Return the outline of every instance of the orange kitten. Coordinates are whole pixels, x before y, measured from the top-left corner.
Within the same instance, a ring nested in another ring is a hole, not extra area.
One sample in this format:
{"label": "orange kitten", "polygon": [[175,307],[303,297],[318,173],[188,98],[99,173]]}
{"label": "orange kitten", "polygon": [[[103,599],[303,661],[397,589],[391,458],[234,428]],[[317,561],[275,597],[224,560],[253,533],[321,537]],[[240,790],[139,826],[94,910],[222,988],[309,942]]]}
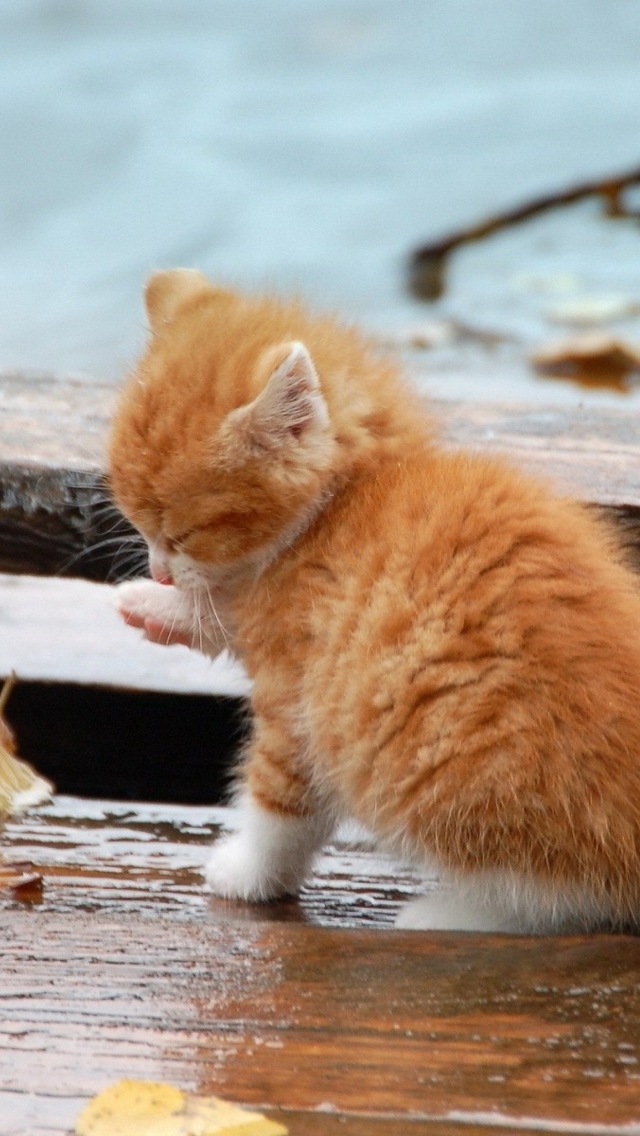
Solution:
{"label": "orange kitten", "polygon": [[213,287],[196,271],[157,273],[146,288],[152,339],[122,398],[111,441],[111,480],[117,503],[148,540],[153,577],[120,587],[124,617],[161,642],[188,642],[213,655],[229,644],[253,678],[253,735],[241,770],[240,829],[215,844],[206,875],[213,892],[255,901],[297,889],[309,871],[314,855],[342,816],[356,817],[403,858],[440,870],[441,887],[404,909],[402,926],[535,931],[564,930],[640,922],[640,589],[611,530],[584,510],[496,460],[441,449],[419,400],[358,333],[274,299],[248,299]]}

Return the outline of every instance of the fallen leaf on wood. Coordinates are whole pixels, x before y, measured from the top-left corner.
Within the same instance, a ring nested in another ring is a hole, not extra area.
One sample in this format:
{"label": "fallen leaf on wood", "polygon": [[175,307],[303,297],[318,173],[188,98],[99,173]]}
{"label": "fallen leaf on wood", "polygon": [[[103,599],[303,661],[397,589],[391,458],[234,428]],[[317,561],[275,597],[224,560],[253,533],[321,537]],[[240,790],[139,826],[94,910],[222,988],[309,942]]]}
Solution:
{"label": "fallen leaf on wood", "polygon": [[531,357],[531,364],[538,373],[554,377],[571,379],[585,385],[608,387],[624,392],[629,388],[628,378],[635,373],[640,373],[640,348],[610,335],[599,333],[591,333],[542,346]]}
{"label": "fallen leaf on wood", "polygon": [[23,863],[11,862],[0,865],[0,892],[5,891],[24,892],[41,890],[42,876],[31,863]]}
{"label": "fallen leaf on wood", "polygon": [[11,729],[2,716],[15,681],[14,674],[4,684],[0,693],[0,820],[7,816],[11,816],[43,803],[51,796],[54,790],[52,784],[36,772],[31,765],[16,756],[16,741]]}
{"label": "fallen leaf on wood", "polygon": [[87,1105],[76,1122],[75,1136],[287,1136],[287,1129],[278,1123],[215,1097],[191,1096],[168,1084],[129,1080],[122,1080],[102,1092]]}

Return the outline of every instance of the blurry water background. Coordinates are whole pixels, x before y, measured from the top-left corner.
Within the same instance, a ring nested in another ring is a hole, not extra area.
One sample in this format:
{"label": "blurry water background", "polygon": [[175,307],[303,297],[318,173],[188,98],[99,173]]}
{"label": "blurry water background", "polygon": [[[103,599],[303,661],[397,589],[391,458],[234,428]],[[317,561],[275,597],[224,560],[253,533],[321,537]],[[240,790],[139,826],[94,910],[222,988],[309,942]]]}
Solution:
{"label": "blurry water background", "polygon": [[[550,318],[567,300],[608,296],[640,304],[640,225],[632,220],[604,221],[594,200],[554,213],[466,249],[454,258],[448,294],[434,306],[411,300],[404,285],[405,257],[415,245],[529,197],[586,178],[623,170],[640,163],[640,0],[64,0],[0,0],[0,368],[47,369],[117,381],[144,340],[141,282],[153,268],[185,264],[243,286],[297,290],[318,306],[334,308],[382,334],[451,315],[513,337],[490,358],[477,346],[430,366],[427,388],[443,396],[619,402],[615,393],[587,394],[568,383],[550,383],[501,363],[525,358],[530,347],[559,333]],[[638,312],[614,323],[616,332],[640,339]]]}

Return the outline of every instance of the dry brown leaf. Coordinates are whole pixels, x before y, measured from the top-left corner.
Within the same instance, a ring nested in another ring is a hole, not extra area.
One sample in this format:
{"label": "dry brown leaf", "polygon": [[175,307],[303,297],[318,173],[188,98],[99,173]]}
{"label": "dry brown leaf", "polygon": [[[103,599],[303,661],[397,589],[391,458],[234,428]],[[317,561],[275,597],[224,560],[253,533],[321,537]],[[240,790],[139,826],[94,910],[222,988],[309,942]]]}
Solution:
{"label": "dry brown leaf", "polygon": [[54,790],[52,784],[36,772],[31,765],[16,756],[15,736],[3,716],[8,699],[15,682],[15,675],[12,675],[4,684],[0,693],[0,820],[4,817],[14,815],[43,803],[51,796]]}
{"label": "dry brown leaf", "polygon": [[39,903],[42,899],[42,877],[39,871],[35,869],[32,863],[18,863],[11,861],[7,863],[0,863],[0,895],[4,892],[12,892],[16,900],[25,903]]}
{"label": "dry brown leaf", "polygon": [[103,1091],[87,1105],[76,1122],[75,1136],[287,1136],[287,1129],[278,1123],[215,1097],[190,1096],[169,1084],[129,1080],[122,1080]]}
{"label": "dry brown leaf", "polygon": [[11,862],[0,865],[0,891],[21,891],[38,890],[42,882],[42,876],[30,862]]}
{"label": "dry brown leaf", "polygon": [[569,378],[586,385],[609,387],[622,391],[627,389],[629,376],[640,372],[640,348],[616,337],[601,333],[590,333],[543,345],[531,357],[532,365],[538,373],[554,377]]}

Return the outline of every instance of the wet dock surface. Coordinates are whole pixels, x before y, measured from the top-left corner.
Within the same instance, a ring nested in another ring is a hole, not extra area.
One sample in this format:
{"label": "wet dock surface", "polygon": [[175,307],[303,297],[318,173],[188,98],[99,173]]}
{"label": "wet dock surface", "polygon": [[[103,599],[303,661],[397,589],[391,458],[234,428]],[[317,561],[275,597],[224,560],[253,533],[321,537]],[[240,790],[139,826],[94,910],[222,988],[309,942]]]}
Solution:
{"label": "wet dock surface", "polygon": [[[167,1081],[189,1091],[216,1094],[282,1117],[292,1136],[441,1136],[521,1130],[640,1136],[640,938],[613,936],[536,938],[395,931],[395,912],[425,884],[371,847],[369,840],[349,833],[325,850],[300,898],[260,908],[207,898],[201,881],[208,845],[229,815],[217,808],[59,797],[46,809],[6,828],[0,850],[8,862],[33,865],[43,883],[21,895],[0,889],[0,1136],[66,1136],[87,1099],[121,1077]],[[4,571],[54,575],[73,559],[72,574],[107,579],[112,566],[81,558],[97,541],[102,503],[103,439],[111,406],[112,390],[53,377],[3,376],[3,438],[0,447],[0,528]],[[121,627],[103,600],[104,586],[80,580],[5,575],[0,582],[0,621],[4,628],[0,670],[19,664],[22,676],[56,691],[73,683],[94,734],[101,729],[85,692],[117,687],[196,698],[207,688],[225,697],[245,692],[241,676],[183,667],[177,654],[156,661],[123,639],[127,668],[118,656]],[[523,406],[485,402],[440,404],[445,443],[501,453],[594,505],[609,508],[637,550],[640,543],[640,438],[637,415],[630,410]],[[130,720],[114,742],[126,762],[135,735]],[[100,737],[82,760],[110,769],[109,746],[97,758]],[[43,716],[42,739],[51,748],[52,722]],[[157,782],[161,782],[155,750],[148,758]],[[109,648],[96,653],[93,638]]]}
{"label": "wet dock surface", "polygon": [[38,814],[8,826],[4,842],[6,859],[32,862],[43,874],[43,888],[19,899],[7,891],[0,900],[0,1114],[2,1135],[63,1136],[88,1098],[120,1077],[162,1080],[275,1112],[296,1136],[399,1136],[523,1130],[630,1133],[640,1131],[640,939],[622,936],[539,938],[394,931],[391,925],[399,904],[420,888],[416,878],[377,853],[362,834],[345,834],[320,857],[314,877],[299,899],[256,908],[207,898],[199,875],[212,837],[226,817],[225,810],[166,805],[134,805],[61,797]]}

